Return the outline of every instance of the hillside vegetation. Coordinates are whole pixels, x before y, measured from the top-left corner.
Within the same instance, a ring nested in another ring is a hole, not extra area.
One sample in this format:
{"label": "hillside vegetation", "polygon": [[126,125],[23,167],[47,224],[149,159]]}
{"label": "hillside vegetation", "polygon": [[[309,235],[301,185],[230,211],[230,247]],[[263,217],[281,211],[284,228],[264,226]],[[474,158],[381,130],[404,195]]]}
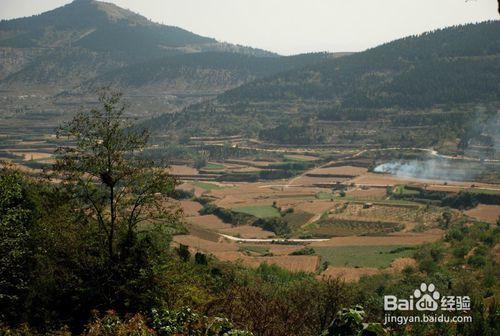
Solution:
{"label": "hillside vegetation", "polygon": [[39,15],[0,22],[0,48],[3,56],[0,62],[0,79],[3,79],[2,86],[9,89],[26,84],[49,87],[57,84],[61,86],[66,84],[75,85],[96,76],[131,64],[153,60],[164,57],[202,52],[231,52],[246,55],[271,57],[276,55],[266,51],[219,42],[214,39],[201,36],[177,27],[163,25],[155,23],[140,15],[111,4],[92,0],[77,0],[67,5]]}
{"label": "hillside vegetation", "polygon": [[[166,116],[155,122],[158,128],[168,130],[188,127],[199,132],[215,134],[242,134],[275,143],[290,144],[336,143],[414,146],[438,145],[444,140],[449,140],[460,146],[464,147],[484,132],[486,127],[495,117],[500,97],[500,21],[484,22],[484,23],[453,27],[402,39],[356,54],[317,63],[251,82],[221,95],[214,101],[190,107],[186,111],[175,116]],[[485,133],[481,139],[483,145],[494,142],[493,135]]]}

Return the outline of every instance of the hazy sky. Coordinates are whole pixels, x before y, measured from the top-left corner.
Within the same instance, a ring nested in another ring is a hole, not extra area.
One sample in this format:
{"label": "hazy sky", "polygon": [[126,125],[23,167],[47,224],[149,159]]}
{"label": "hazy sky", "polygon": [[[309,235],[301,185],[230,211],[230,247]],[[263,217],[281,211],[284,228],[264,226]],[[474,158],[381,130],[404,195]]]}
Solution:
{"label": "hazy sky", "polygon": [[[284,54],[291,54],[315,51],[359,51],[397,38],[451,25],[495,19],[500,19],[497,10],[497,0],[256,0],[107,0],[118,5],[135,11],[157,22],[178,26],[202,35],[216,38],[218,40],[261,48]],[[68,0],[0,0],[0,18],[4,19],[36,14],[72,2]]]}

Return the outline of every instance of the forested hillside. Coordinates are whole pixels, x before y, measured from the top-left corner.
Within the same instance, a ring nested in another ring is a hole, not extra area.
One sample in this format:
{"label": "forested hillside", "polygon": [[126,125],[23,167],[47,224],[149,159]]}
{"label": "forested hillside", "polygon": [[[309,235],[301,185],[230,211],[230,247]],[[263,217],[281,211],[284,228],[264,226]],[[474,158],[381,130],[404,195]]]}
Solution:
{"label": "forested hillside", "polygon": [[29,85],[41,85],[48,87],[55,85],[75,85],[109,71],[136,63],[145,62],[168,56],[204,52],[232,52],[247,55],[270,57],[275,55],[266,51],[219,42],[212,38],[203,37],[177,27],[163,25],[152,22],[144,17],[112,4],[91,0],[77,0],[67,5],[39,15],[0,22],[0,50],[3,56],[0,62],[0,78],[2,86],[7,89]]}
{"label": "forested hillside", "polygon": [[339,99],[345,107],[391,107],[395,106],[412,107],[432,106],[439,104],[498,100],[500,91],[500,21],[492,21],[479,24],[453,27],[402,39],[344,58],[330,60],[301,69],[278,75],[270,79],[253,82],[225,94],[220,100],[227,102],[244,100],[251,101],[287,99]]}
{"label": "forested hillside", "polygon": [[212,102],[193,106],[174,116],[164,116],[154,122],[157,129],[169,131],[188,128],[198,133],[223,134],[241,134],[271,142],[286,144],[310,144],[321,143],[408,146],[438,146],[447,140],[464,150],[475,137],[481,136],[480,145],[490,146],[495,142],[494,135],[488,133],[485,127],[496,118],[500,92],[500,21],[494,21],[448,28],[402,39],[356,54],[336,59],[329,59],[299,69],[295,69],[249,83],[221,95]]}
{"label": "forested hillside", "polygon": [[[165,113],[172,113],[192,104],[211,99],[223,92],[237,87],[247,82],[343,55],[316,53],[285,57],[263,50],[221,42],[214,39],[198,35],[177,27],[155,23],[144,17],[110,3],[92,0],[75,0],[69,4],[41,14],[24,18],[0,21],[0,98],[5,98],[5,104],[0,109],[0,115],[32,120],[33,115],[46,115],[45,122],[55,126],[66,116],[71,116],[79,106],[86,105],[94,99],[96,90],[102,87],[112,86],[133,97],[132,104],[139,108],[134,117],[145,119]],[[30,94],[31,103],[27,103],[22,96]]]}
{"label": "forested hillside", "polygon": [[127,87],[137,88],[145,86],[153,86],[165,89],[184,89],[191,90],[195,89],[218,90],[230,89],[249,81],[292,69],[298,68],[328,59],[331,54],[323,53],[316,53],[284,57],[259,57],[237,53],[221,52],[202,52],[173,56],[136,64],[108,72],[85,83],[83,87],[92,88],[110,84],[114,87],[128,88]]}

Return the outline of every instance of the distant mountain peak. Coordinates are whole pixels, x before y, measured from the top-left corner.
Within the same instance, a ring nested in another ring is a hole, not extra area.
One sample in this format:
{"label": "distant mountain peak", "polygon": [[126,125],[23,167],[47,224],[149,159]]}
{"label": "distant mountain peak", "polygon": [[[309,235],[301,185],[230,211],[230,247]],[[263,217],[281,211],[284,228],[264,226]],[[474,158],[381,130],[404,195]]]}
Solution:
{"label": "distant mountain peak", "polygon": [[105,13],[108,19],[113,22],[122,21],[126,21],[130,24],[144,25],[148,25],[153,24],[150,20],[143,16],[127,9],[122,8],[112,3],[108,2],[99,1],[93,0],[75,0],[67,6],[69,7],[92,6],[97,11]]}
{"label": "distant mountain peak", "polygon": [[258,56],[276,56],[275,54],[262,50],[219,42],[212,38],[201,36],[178,27],[155,23],[141,15],[108,2],[92,0],[75,0],[68,4],[40,14],[27,17],[0,21],[0,55],[0,80],[8,79],[9,83],[17,82],[54,83],[70,83],[79,82],[118,68],[136,63],[140,63],[171,56],[202,52],[232,52],[240,54]]}
{"label": "distant mountain peak", "polygon": [[63,7],[53,10],[56,11],[60,9],[71,9],[82,12],[80,13],[85,16],[99,15],[103,13],[106,15],[107,20],[114,22],[123,21],[133,25],[150,25],[154,23],[142,15],[120,7],[112,3],[93,0],[74,0],[74,1]]}

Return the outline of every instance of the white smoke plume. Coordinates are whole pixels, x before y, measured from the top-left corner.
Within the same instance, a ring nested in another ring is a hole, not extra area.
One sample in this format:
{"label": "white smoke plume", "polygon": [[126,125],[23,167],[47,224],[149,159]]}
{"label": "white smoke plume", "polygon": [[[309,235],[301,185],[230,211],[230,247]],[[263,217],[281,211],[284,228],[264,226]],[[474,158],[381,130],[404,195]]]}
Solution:
{"label": "white smoke plume", "polygon": [[374,168],[374,172],[382,173],[386,173],[401,177],[408,177],[424,179],[451,181],[472,181],[484,170],[476,163],[475,167],[457,162],[450,162],[453,160],[435,159],[426,160],[395,161],[382,164]]}

